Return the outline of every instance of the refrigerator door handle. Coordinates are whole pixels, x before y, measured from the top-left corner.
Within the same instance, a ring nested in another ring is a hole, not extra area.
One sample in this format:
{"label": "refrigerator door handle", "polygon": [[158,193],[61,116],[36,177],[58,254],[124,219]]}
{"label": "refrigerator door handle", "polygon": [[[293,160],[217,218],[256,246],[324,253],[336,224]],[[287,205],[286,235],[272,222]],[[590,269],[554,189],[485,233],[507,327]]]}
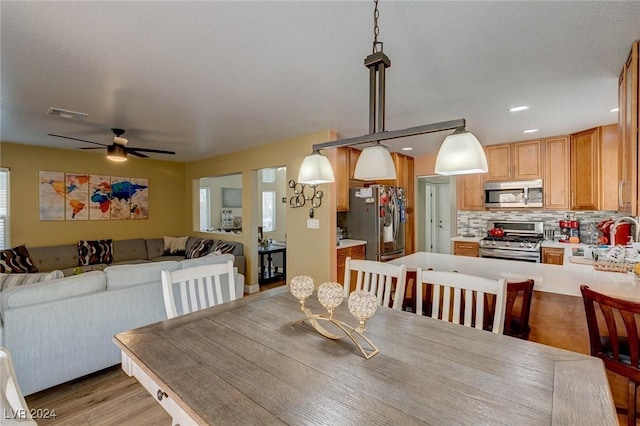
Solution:
{"label": "refrigerator door handle", "polygon": [[396,195],[393,199],[394,203],[394,241],[396,244],[398,240],[398,236],[400,219],[399,205],[398,200]]}

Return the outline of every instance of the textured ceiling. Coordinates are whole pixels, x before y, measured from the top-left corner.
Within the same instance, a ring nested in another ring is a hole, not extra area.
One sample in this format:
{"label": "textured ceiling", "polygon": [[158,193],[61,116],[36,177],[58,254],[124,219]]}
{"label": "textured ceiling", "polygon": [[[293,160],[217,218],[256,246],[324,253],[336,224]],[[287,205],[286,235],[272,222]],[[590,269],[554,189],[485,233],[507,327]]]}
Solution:
{"label": "textured ceiling", "polygon": [[[151,157],[185,161],[217,155],[327,129],[336,130],[340,137],[360,136],[368,133],[368,72],[362,61],[370,53],[373,36],[373,2],[4,2],[0,3],[1,71],[1,141],[75,149],[89,144],[46,136],[49,132],[111,144],[110,127],[124,127],[131,146],[175,150],[176,157],[157,155]],[[468,127],[485,145],[562,134],[617,121],[617,115],[607,111],[617,104],[617,77],[634,40],[640,39],[640,2],[503,2],[410,2],[380,1],[380,38],[393,65],[387,72],[386,130],[391,130],[465,117]],[[392,149],[414,145],[413,155],[435,153],[445,133],[393,141]],[[88,113],[87,121],[79,122],[44,115],[50,106]],[[507,108],[521,104],[530,104],[531,110],[512,115]],[[527,127],[541,129],[531,137],[521,133]]]}

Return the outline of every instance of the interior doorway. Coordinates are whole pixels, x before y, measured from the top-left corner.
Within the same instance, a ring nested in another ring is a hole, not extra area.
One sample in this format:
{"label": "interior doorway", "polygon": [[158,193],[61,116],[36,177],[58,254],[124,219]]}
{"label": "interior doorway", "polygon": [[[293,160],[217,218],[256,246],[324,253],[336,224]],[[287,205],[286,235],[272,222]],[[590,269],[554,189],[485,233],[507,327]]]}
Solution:
{"label": "interior doorway", "polygon": [[416,223],[417,233],[417,251],[451,254],[452,250],[451,238],[456,234],[455,201],[455,184],[450,177],[435,175],[435,176],[418,177],[416,208],[417,207]]}

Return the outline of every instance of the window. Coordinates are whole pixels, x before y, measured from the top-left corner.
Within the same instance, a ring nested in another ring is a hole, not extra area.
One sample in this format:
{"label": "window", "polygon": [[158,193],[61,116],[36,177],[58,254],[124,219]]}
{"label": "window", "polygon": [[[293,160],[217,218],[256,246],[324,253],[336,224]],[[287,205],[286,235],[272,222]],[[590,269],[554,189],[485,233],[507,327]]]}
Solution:
{"label": "window", "polygon": [[210,221],[211,216],[210,197],[210,188],[206,187],[201,187],[200,190],[200,231],[207,231],[211,228]]}
{"label": "window", "polygon": [[9,217],[9,169],[5,168],[0,168],[0,249],[4,249],[10,247],[9,238],[9,228],[10,224]]}
{"label": "window", "polygon": [[266,168],[261,170],[261,181],[264,183],[274,183],[276,180],[276,169],[274,168]]}
{"label": "window", "polygon": [[274,232],[276,229],[276,191],[262,191],[262,224],[264,232]]}

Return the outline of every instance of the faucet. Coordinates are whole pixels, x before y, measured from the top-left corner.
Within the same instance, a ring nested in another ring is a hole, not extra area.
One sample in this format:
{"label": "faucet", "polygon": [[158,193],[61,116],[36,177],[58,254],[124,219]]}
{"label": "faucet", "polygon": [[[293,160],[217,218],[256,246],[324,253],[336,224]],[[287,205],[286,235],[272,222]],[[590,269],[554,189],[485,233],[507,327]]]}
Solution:
{"label": "faucet", "polygon": [[621,223],[626,222],[631,222],[635,227],[635,235],[634,242],[640,242],[639,238],[640,236],[640,222],[636,218],[628,216],[624,216],[615,220],[615,221],[610,230],[612,244],[615,240],[615,235],[617,226]]}

